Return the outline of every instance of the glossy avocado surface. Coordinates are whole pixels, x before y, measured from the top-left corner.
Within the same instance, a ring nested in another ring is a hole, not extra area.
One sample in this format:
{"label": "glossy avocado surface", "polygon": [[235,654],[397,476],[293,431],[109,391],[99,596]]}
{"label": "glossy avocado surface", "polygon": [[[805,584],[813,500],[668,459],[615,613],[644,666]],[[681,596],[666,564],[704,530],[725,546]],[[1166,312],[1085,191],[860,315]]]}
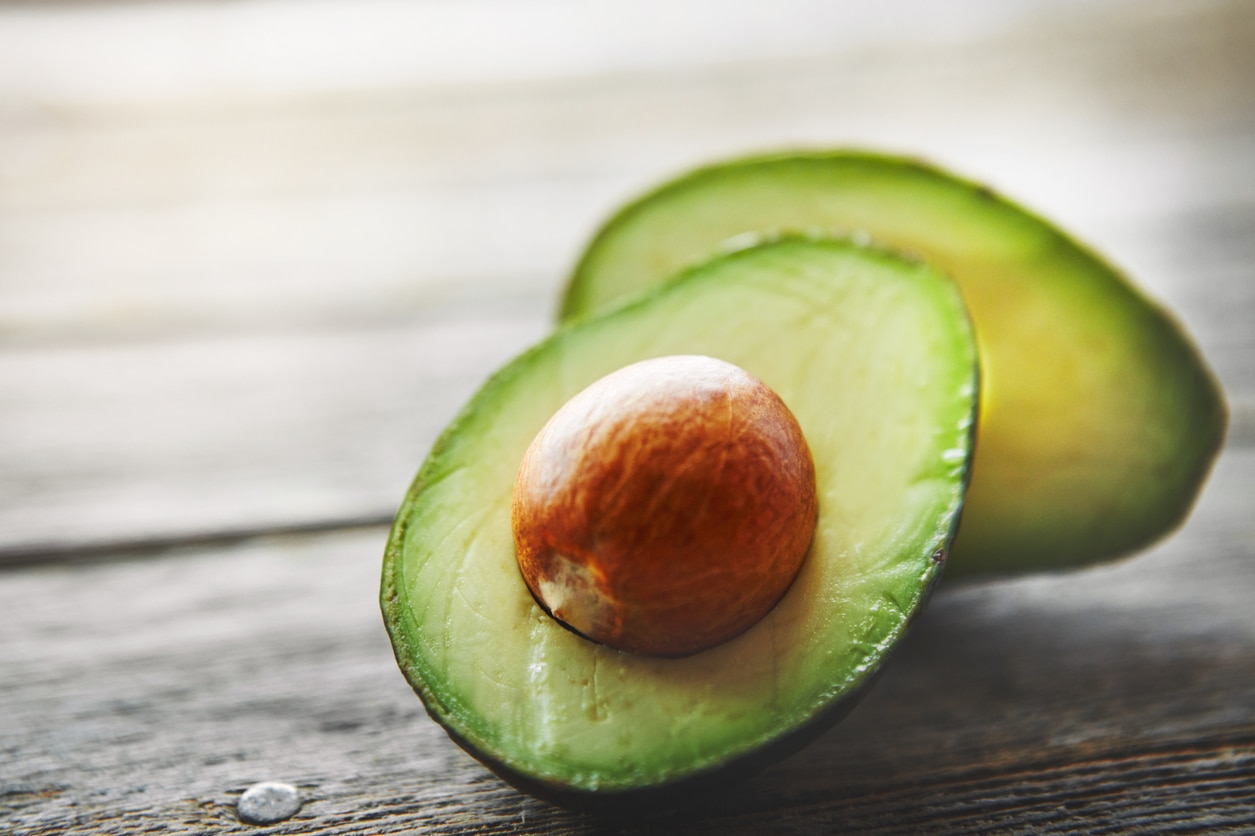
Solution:
{"label": "glossy avocado surface", "polygon": [[[840,717],[871,681],[923,605],[940,572],[964,502],[979,386],[975,343],[964,307],[952,281],[925,265],[843,241],[786,239],[719,258],[613,311],[562,329],[502,369],[478,392],[436,443],[398,512],[385,553],[380,603],[399,665],[433,717],[465,748],[508,780],[533,793],[573,806],[600,806],[678,794],[761,766],[799,746]],[[713,356],[745,369],[779,395],[797,419],[813,455],[818,501],[814,540],[797,577],[777,606],[746,632],[714,648],[679,658],[658,658],[609,649],[566,629],[536,604],[516,566],[511,527],[511,487],[524,452],[543,425],[569,399],[602,376],[642,359],[679,354]]]}

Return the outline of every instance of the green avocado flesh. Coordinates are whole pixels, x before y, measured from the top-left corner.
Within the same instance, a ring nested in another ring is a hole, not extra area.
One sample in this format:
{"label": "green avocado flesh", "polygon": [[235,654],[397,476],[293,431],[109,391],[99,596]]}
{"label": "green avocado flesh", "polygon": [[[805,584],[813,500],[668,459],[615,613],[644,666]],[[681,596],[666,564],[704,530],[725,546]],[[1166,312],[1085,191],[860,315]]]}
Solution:
{"label": "green avocado flesh", "polygon": [[[489,379],[437,442],[400,507],[386,550],[380,603],[400,667],[431,713],[465,748],[512,782],[550,798],[626,797],[762,765],[837,719],[872,677],[921,606],[939,573],[957,522],[967,478],[978,387],[975,341],[953,282],[931,268],[879,251],[837,241],[785,239],[717,259],[607,314],[560,330]],[[526,448],[553,413],[596,379],[638,360],[677,354],[708,355],[739,365],[772,388],[796,416],[813,454],[820,510],[814,540],[798,577],[779,604],[747,632],[717,647],[683,658],[653,658],[615,651],[578,636],[548,616],[530,595],[515,562],[510,513],[512,484]]]}
{"label": "green avocado flesh", "polygon": [[1044,221],[979,186],[914,161],[853,151],[759,157],[701,169],[631,203],[603,227],[586,251],[568,287],[561,318],[573,322],[757,234],[819,230],[829,234],[865,237],[933,264],[958,282],[975,325],[981,358],[982,392],[978,449],[961,532],[954,545],[948,574],[1020,572],[1076,566],[1129,553],[1171,531],[1186,517],[1223,440],[1228,415],[1217,382],[1181,328],[1099,258]]}

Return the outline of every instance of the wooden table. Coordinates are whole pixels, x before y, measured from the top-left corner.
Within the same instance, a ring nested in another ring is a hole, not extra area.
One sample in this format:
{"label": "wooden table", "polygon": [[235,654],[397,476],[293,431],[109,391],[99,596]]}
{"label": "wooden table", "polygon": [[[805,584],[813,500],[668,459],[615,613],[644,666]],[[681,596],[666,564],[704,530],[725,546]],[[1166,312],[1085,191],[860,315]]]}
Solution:
{"label": "wooden table", "polygon": [[[401,4],[259,0],[226,4],[3,3],[0,19],[0,833],[246,833],[234,806],[243,789],[265,779],[297,784],[305,806],[274,833],[568,833],[631,830],[685,833],[1255,832],[1255,57],[1255,5],[1245,0],[901,3],[864,10],[813,0],[743,6],[706,1],[587,4],[569,0]],[[1229,441],[1191,521],[1171,539],[1132,560],[1067,575],[945,586],[861,707],[805,752],[648,825],[599,820],[520,796],[465,755],[430,721],[396,669],[374,600],[386,523],[434,436],[487,373],[546,332],[563,277],[591,229],[623,198],[694,163],[770,147],[865,145],[919,154],[993,184],[1094,243],[1183,319],[1223,380],[1233,413]]]}

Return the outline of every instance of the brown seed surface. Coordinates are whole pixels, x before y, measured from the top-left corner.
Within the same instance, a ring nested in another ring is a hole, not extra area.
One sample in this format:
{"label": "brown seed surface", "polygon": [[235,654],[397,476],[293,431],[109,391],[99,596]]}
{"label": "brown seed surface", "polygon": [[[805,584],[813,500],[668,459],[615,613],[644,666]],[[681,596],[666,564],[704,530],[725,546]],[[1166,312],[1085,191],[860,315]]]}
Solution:
{"label": "brown seed surface", "polygon": [[517,559],[523,576],[534,596],[554,617],[590,639],[623,650],[658,656],[682,656],[712,647],[738,635],[762,618],[787,590],[800,567],[813,535],[817,511],[814,466],[802,431],[782,400],[760,381],[734,365],[706,356],[672,356],[635,363],[602,378],[564,405],[536,437],[523,458],[514,487],[512,514]]}

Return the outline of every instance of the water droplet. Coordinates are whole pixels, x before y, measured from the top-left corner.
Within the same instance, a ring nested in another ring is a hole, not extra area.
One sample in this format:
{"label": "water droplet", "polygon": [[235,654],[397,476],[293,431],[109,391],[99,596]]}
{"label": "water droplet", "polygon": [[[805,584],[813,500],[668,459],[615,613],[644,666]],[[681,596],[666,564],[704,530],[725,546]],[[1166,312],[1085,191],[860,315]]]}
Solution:
{"label": "water droplet", "polygon": [[297,813],[303,804],[298,790],[292,785],[276,782],[261,782],[250,787],[244,792],[237,803],[237,815],[241,821],[251,824],[271,824],[286,820]]}

